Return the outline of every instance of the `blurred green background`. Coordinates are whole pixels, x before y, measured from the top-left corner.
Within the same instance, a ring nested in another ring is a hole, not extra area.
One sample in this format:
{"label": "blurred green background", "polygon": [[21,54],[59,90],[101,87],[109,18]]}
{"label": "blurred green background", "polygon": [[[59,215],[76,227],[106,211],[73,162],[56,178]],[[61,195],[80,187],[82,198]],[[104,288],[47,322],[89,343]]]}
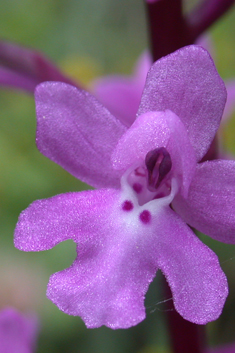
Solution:
{"label": "blurred green background", "polygon": [[[87,187],[38,152],[35,145],[35,114],[33,97],[18,91],[0,89],[0,211],[1,215],[0,230],[0,306],[13,305],[25,312],[36,311],[39,316],[41,323],[37,352],[42,353],[64,352],[69,353],[110,353],[170,353],[164,309],[161,302],[167,299],[161,291],[160,273],[152,284],[146,299],[147,319],[136,327],[126,330],[112,330],[104,327],[88,331],[80,318],[68,316],[58,310],[45,296],[46,288],[50,274],[68,267],[75,257],[75,245],[69,241],[60,244],[50,251],[37,253],[23,253],[13,248],[13,232],[19,213],[36,199],[44,198],[69,191],[79,191]],[[0,37],[42,51],[69,75],[87,84],[95,77],[113,73],[130,74],[137,58],[148,45],[144,3],[140,0],[40,0],[10,0],[0,2]],[[209,340],[212,345],[235,341],[235,246],[222,244],[202,235],[203,240],[218,254],[223,268],[229,280],[230,292],[224,311],[219,320],[207,326]],[[210,34],[213,44],[213,55],[219,72],[225,80],[235,78],[235,7],[211,29]],[[235,155],[235,119],[231,119],[221,131],[225,151]],[[196,2],[188,0],[187,8]]]}

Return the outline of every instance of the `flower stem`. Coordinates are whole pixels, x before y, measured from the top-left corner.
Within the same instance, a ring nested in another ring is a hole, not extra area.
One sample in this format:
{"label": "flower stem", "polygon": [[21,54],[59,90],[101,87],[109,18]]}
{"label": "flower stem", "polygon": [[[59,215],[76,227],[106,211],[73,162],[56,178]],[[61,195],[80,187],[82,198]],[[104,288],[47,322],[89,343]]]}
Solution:
{"label": "flower stem", "polygon": [[149,25],[150,37],[153,59],[154,61],[184,46],[192,43],[192,42],[188,34],[187,26],[183,16],[182,9],[182,0],[159,0],[152,3],[146,3],[147,9],[147,13],[149,21]]}
{"label": "flower stem", "polygon": [[[190,322],[184,319],[177,313],[175,309],[170,309],[166,311],[170,337],[172,350],[173,353],[200,353],[205,352],[205,344],[206,340],[205,327],[204,325],[198,325]],[[165,288],[165,292],[168,297],[172,297],[171,291],[164,277],[163,279]]]}
{"label": "flower stem", "polygon": [[147,13],[149,26],[150,38],[153,60],[155,61],[163,56],[167,55],[176,50],[187,45],[193,44],[200,35],[226,12],[233,4],[235,0],[204,0],[197,6],[188,15],[184,15],[183,12],[182,0],[157,0],[153,2],[146,2]]}

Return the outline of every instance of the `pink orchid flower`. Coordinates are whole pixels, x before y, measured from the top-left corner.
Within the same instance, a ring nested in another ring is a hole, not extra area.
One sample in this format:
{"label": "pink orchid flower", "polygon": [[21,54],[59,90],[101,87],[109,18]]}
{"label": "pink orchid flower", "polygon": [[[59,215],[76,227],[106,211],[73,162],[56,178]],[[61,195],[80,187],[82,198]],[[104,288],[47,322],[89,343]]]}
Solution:
{"label": "pink orchid flower", "polygon": [[39,85],[36,90],[37,130],[36,142],[40,152],[61,166],[76,177],[98,189],[80,192],[73,192],[34,202],[20,215],[15,234],[15,246],[22,251],[40,251],[50,249],[60,242],[71,239],[77,244],[77,257],[72,266],[51,276],[48,286],[47,295],[64,313],[81,316],[87,327],[92,328],[104,325],[114,329],[125,328],[138,324],[145,318],[144,298],[150,284],[159,268],[164,273],[171,288],[175,308],[185,319],[198,324],[205,324],[219,317],[228,293],[227,281],[216,255],[197,238],[190,226],[222,242],[235,243],[235,217],[234,212],[235,190],[235,161],[217,160],[198,163],[207,152],[219,126],[226,99],[226,89],[207,51],[197,46],[189,46],[181,49],[155,62],[149,71],[136,119],[129,128],[114,116],[89,93],[64,83],[46,82]]}
{"label": "pink orchid flower", "polygon": [[33,353],[34,351],[38,329],[38,324],[36,318],[24,315],[17,311],[13,308],[6,308],[0,311],[0,349],[1,353]]}

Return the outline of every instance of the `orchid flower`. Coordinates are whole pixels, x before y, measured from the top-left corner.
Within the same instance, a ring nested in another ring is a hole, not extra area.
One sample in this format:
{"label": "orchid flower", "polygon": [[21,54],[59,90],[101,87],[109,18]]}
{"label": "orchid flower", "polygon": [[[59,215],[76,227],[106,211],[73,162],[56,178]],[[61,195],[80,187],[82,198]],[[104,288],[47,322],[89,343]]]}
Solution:
{"label": "orchid flower", "polygon": [[219,126],[226,99],[226,89],[207,51],[198,46],[189,46],[181,49],[155,62],[149,71],[136,119],[129,128],[114,116],[89,93],[64,83],[46,82],[39,85],[36,89],[37,132],[36,141],[40,152],[61,166],[76,177],[98,189],[62,194],[48,199],[35,201],[21,214],[15,232],[15,246],[22,251],[40,251],[50,249],[60,242],[71,239],[77,244],[77,258],[69,268],[51,275],[47,291],[48,298],[67,314],[80,316],[89,328],[105,325],[113,329],[130,327],[139,323],[145,318],[144,298],[149,286],[159,268],[163,272],[171,288],[175,308],[185,319],[198,324],[205,324],[219,317],[228,293],[227,281],[216,255],[198,239],[189,227],[193,227],[219,241],[235,244],[235,220],[233,207],[235,199],[235,161],[217,160],[198,163],[208,150]]}
{"label": "orchid flower", "polygon": [[33,353],[35,347],[36,339],[38,328],[38,324],[36,318],[24,315],[17,311],[13,308],[6,308],[0,311],[0,349],[1,353]]}

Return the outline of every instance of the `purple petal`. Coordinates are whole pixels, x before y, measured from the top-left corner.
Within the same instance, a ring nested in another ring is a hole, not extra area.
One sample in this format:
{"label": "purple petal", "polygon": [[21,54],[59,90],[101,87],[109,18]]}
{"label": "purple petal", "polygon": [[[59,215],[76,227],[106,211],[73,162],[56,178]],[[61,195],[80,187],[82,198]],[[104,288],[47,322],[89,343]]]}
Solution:
{"label": "purple petal", "polygon": [[110,158],[111,154],[119,139],[126,129],[117,119],[92,96],[88,93],[66,84],[57,82],[47,82],[38,86],[35,93],[37,117],[37,135],[36,140],[38,148],[44,155],[60,165],[74,176],[87,183],[95,187],[115,187],[119,185],[120,173],[113,170]]}
{"label": "purple petal", "polygon": [[[226,123],[229,118],[231,118],[231,116],[235,109],[235,80],[233,80],[225,82],[225,84],[227,92],[227,100],[225,106],[225,107],[222,118],[222,123]],[[196,42],[196,44],[201,46],[207,50],[213,58],[215,56],[214,51],[213,44],[210,36],[204,34],[204,35],[199,38]]]}
{"label": "purple petal", "polygon": [[36,341],[38,326],[36,318],[34,317],[24,315],[18,312],[12,308],[4,308],[0,313],[0,347],[1,353],[33,353]]}
{"label": "purple petal", "polygon": [[[122,239],[109,242],[99,239],[94,249],[86,250],[81,247],[77,249],[78,253],[78,257],[70,268],[52,275],[48,285],[47,296],[61,310],[69,315],[80,316],[83,320],[88,328],[95,328],[104,325],[113,329],[132,327],[145,319],[144,297],[150,283],[153,279],[157,270],[156,264],[152,263],[153,259],[149,258],[146,249],[143,254],[143,247],[136,241],[130,243],[126,242]],[[114,232],[106,234],[112,238]],[[127,231],[122,235],[130,236]]]}
{"label": "purple petal", "polygon": [[204,34],[198,38],[197,39],[195,43],[195,44],[200,46],[207,50],[213,59],[214,55],[215,56],[214,52],[214,48],[210,35],[206,34]]}
{"label": "purple petal", "polygon": [[0,66],[0,86],[9,86],[9,87],[22,89],[28,92],[33,93],[35,88],[38,83],[37,81],[33,79],[26,76],[23,76],[13,70],[6,68]]}
{"label": "purple petal", "polygon": [[141,83],[141,92],[142,92],[144,87],[148,71],[153,63],[151,55],[149,51],[146,51],[142,53],[142,54],[139,58],[135,66],[134,71],[134,76],[135,80],[139,83],[139,86]]}
{"label": "purple petal", "polygon": [[225,123],[231,116],[235,109],[235,81],[233,80],[234,81],[226,82],[227,96],[227,101],[225,106],[224,113],[222,118],[222,122]]}
{"label": "purple petal", "polygon": [[175,168],[175,174],[178,174],[183,180],[179,181],[183,188],[182,192],[187,194],[187,190],[191,182],[194,172],[196,164],[194,149],[192,147],[189,141],[186,130],[182,122],[175,114],[170,111],[166,111],[164,112],[150,112],[138,117],[131,127],[125,133],[120,140],[113,154],[112,159],[114,164],[114,168],[120,169],[124,171],[128,169],[134,162],[141,159],[144,160],[147,153],[155,148],[165,147],[170,154],[173,165],[172,169]]}
{"label": "purple petal", "polygon": [[135,68],[133,76],[127,76],[115,75],[104,77],[95,81],[93,85],[93,90],[94,94],[101,103],[115,116],[126,126],[131,126],[136,117],[136,115],[140,102],[147,74],[148,71],[151,65],[151,59],[149,54],[146,51],[139,59]]}
{"label": "purple petal", "polygon": [[197,324],[205,324],[218,318],[222,311],[224,303],[228,293],[228,287],[226,278],[220,267],[217,256],[205,245],[198,239],[195,235],[182,221],[175,212],[168,208],[162,216],[162,235],[164,231],[164,236],[159,237],[160,246],[158,252],[158,265],[165,275],[172,291],[175,309],[186,319]]}
{"label": "purple petal", "polygon": [[219,126],[226,99],[226,92],[224,84],[217,72],[213,62],[207,51],[198,46],[189,46],[181,49],[159,60],[153,65],[148,74],[138,114],[139,115],[149,111],[162,111],[169,109],[179,116],[186,128],[191,142],[195,149],[198,161],[202,158],[208,149]]}
{"label": "purple petal", "polygon": [[[48,199],[38,200],[34,202],[24,211],[20,215],[16,228],[14,242],[16,248],[25,251],[40,251],[50,249],[60,242],[70,239],[76,241],[80,241],[81,234],[86,228],[89,228],[90,216],[90,209],[93,208],[95,213],[97,211],[97,217],[100,217],[99,210],[100,204],[107,202],[107,207],[111,207],[106,200],[106,195],[105,191],[92,190],[92,191],[77,192],[58,195]],[[112,200],[112,193],[108,192],[110,203]],[[116,191],[113,191],[113,197],[116,197]],[[105,221],[104,217],[101,221]],[[82,235],[83,239],[84,241],[84,235]]]}
{"label": "purple petal", "polygon": [[46,81],[59,81],[75,85],[72,80],[62,74],[57,67],[41,54],[39,52],[11,43],[4,41],[0,41],[0,85],[5,85],[25,90],[32,94],[36,86],[40,83]]}
{"label": "purple petal", "polygon": [[191,226],[217,240],[226,243],[235,243],[235,215],[234,211],[235,197],[235,186],[234,182],[235,168],[235,161],[219,160],[208,161],[198,165],[194,178],[189,189],[189,193],[187,199],[185,199],[178,194],[173,202],[173,206],[177,213]]}

